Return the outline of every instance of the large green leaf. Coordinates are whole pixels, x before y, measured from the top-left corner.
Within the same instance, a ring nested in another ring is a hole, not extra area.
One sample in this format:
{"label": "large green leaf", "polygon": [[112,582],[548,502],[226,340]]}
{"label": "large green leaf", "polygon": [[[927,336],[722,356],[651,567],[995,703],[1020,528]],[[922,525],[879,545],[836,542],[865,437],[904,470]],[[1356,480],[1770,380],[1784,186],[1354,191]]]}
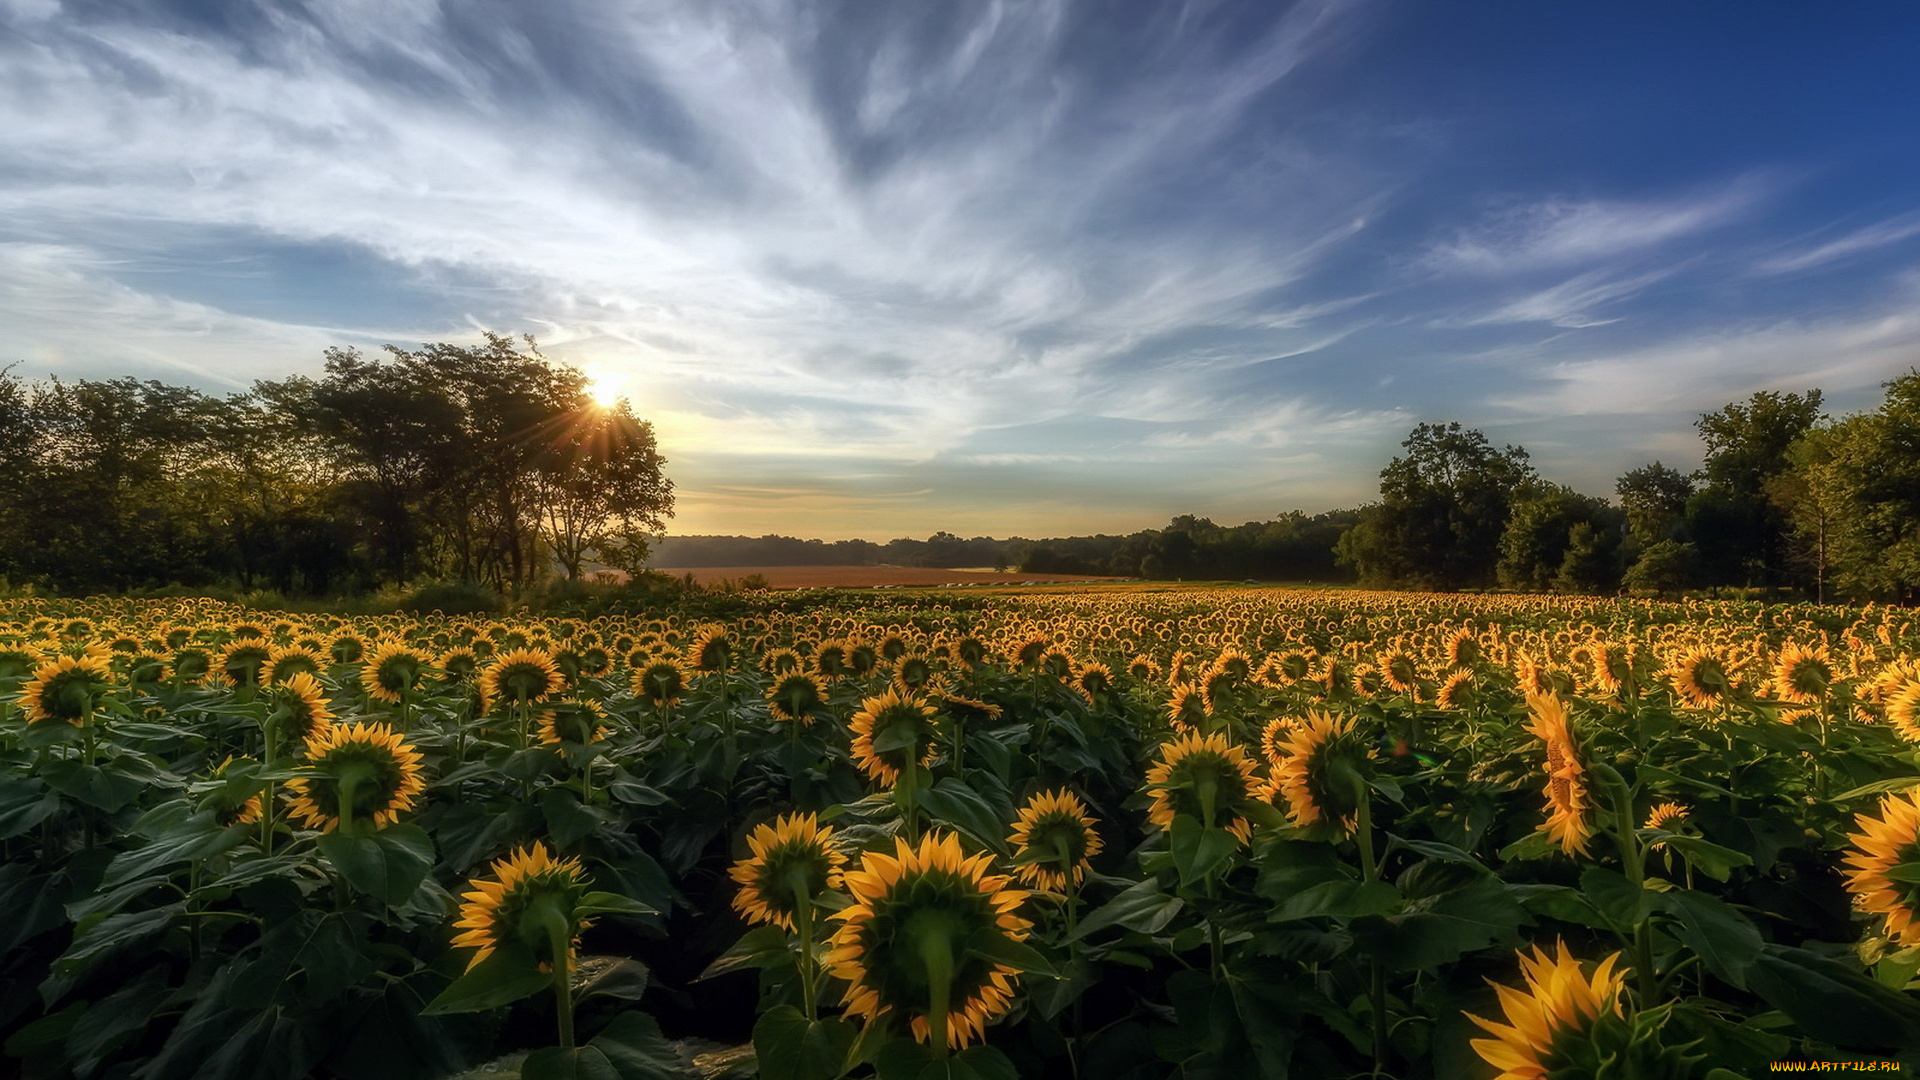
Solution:
{"label": "large green leaf", "polygon": [[759,1018],[753,1030],[753,1043],[761,1077],[765,1080],[833,1080],[846,1070],[848,1055],[858,1034],[852,1025],[840,1019],[810,1020],[792,1005],[778,1005]]}
{"label": "large green leaf", "polygon": [[46,784],[29,776],[0,776],[0,839],[9,839],[31,830],[60,809],[60,800],[51,794]]}
{"label": "large green leaf", "polygon": [[530,951],[518,944],[502,944],[486,959],[456,980],[422,1009],[422,1016],[484,1011],[506,1005],[537,993],[554,985],[552,975],[538,970],[537,962]]}
{"label": "large green leaf", "polygon": [[1239,837],[1223,828],[1205,828],[1198,819],[1179,813],[1174,818],[1168,834],[1168,847],[1183,885],[1190,886],[1203,882],[1221,870],[1241,845]]}
{"label": "large green leaf", "polygon": [[416,825],[402,824],[387,827],[369,835],[351,836],[338,832],[324,834],[316,841],[320,851],[350,885],[360,892],[377,898],[394,907],[402,906],[413,896],[433,867],[435,849],[429,836]]}
{"label": "large green leaf", "polygon": [[1003,855],[1011,854],[1005,839],[1009,829],[1005,823],[1011,815],[1010,809],[995,806],[987,797],[968,784],[954,777],[944,777],[931,787],[916,793],[921,809],[934,818],[954,826],[976,843]]}
{"label": "large green leaf", "polygon": [[1771,943],[1764,945],[1747,970],[1747,987],[1793,1019],[1808,1036],[1846,1048],[1909,1048],[1920,1044],[1920,1004],[1909,995],[1889,989],[1850,964],[1802,949]]}
{"label": "large green leaf", "polygon": [[1734,908],[1713,896],[1693,890],[1675,889],[1660,896],[1661,905],[1678,920],[1678,925],[1670,926],[1669,931],[1695,952],[1714,975],[1740,989],[1747,989],[1747,971],[1761,954],[1763,941],[1757,928]]}
{"label": "large green leaf", "polygon": [[1080,940],[1110,925],[1149,934],[1159,933],[1185,905],[1181,897],[1169,895],[1160,889],[1156,880],[1149,878],[1128,888],[1106,904],[1092,912],[1080,922],[1069,940]]}

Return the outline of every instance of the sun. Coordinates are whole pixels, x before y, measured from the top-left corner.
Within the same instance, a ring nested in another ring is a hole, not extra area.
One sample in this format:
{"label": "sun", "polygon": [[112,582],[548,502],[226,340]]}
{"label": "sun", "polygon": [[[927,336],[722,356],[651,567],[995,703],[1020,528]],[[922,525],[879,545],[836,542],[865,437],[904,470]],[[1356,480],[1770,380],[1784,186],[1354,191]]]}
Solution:
{"label": "sun", "polygon": [[589,375],[586,391],[596,406],[605,409],[614,409],[625,394],[625,379],[616,374],[605,371]]}

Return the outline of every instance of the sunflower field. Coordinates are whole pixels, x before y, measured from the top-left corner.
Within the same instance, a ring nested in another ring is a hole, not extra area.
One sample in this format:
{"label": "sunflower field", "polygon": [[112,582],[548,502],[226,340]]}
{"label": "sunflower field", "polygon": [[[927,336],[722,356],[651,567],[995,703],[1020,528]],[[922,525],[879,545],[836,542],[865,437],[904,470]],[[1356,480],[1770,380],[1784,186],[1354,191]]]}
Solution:
{"label": "sunflower field", "polygon": [[1394,1077],[1736,1079],[1807,1062],[1893,1074],[1920,1062],[1920,615],[1900,609],[1182,587],[975,596],[944,593],[752,595],[721,622],[668,613],[506,619],[269,614],[207,601],[0,600],[0,1073],[52,1078],[446,1077],[489,1063],[528,1078]]}

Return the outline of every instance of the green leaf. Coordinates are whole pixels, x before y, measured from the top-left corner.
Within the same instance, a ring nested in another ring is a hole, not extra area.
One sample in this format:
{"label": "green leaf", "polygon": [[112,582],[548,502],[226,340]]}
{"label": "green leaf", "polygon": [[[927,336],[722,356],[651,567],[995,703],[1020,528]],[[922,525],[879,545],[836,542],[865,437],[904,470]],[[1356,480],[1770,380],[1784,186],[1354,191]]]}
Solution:
{"label": "green leaf", "polygon": [[1610,921],[1613,929],[1624,933],[1646,919],[1653,909],[1655,902],[1655,893],[1633,884],[1617,871],[1600,867],[1590,867],[1581,874],[1580,885],[1582,891],[1597,910]]}
{"label": "green leaf", "polygon": [[[1636,770],[1638,778],[1643,781],[1658,781],[1683,785],[1715,793],[1732,799],[1737,798],[1734,792],[1718,785],[1647,764],[1640,764]],[[1920,778],[1908,783],[1920,783]],[[1839,796],[1842,800],[1848,796]]]}
{"label": "green leaf", "polygon": [[1860,786],[1830,797],[1831,802],[1844,803],[1870,795],[1906,790],[1920,785],[1920,777],[1909,776],[1882,780]]}
{"label": "green leaf", "polygon": [[1920,884],[1920,862],[1900,863],[1884,871],[1885,876],[1891,880],[1907,884]]}
{"label": "green leaf", "polygon": [[1517,861],[1547,858],[1560,850],[1544,831],[1535,831],[1509,844],[1499,852],[1499,858],[1503,861]]}
{"label": "green leaf", "polygon": [[413,896],[433,866],[434,850],[431,838],[418,826],[402,824],[387,827],[367,836],[350,836],[337,832],[323,834],[317,841],[318,848],[345,880],[359,892],[375,897],[394,907],[402,906]]}
{"label": "green leaf", "polygon": [[964,947],[967,954],[1011,967],[1017,971],[1057,978],[1059,973],[1055,964],[1043,954],[1031,946],[1014,940],[995,927],[982,927],[969,934]]}
{"label": "green leaf", "polygon": [[23,776],[0,777],[0,839],[9,839],[23,834],[37,826],[60,809],[60,801],[49,793],[47,785],[31,777]]}
{"label": "green leaf", "polygon": [[537,962],[529,950],[516,944],[506,944],[497,947],[487,959],[457,979],[422,1010],[422,1015],[442,1015],[455,1013],[484,1011],[506,1005],[537,993],[554,985],[552,975],[539,971]]}
{"label": "green leaf", "polygon": [[944,1059],[935,1058],[930,1048],[908,1038],[895,1038],[881,1049],[874,1064],[881,1080],[1019,1080],[1018,1071],[1004,1054],[992,1046],[976,1045]]}
{"label": "green leaf", "polygon": [[1568,886],[1538,885],[1508,885],[1508,891],[1517,897],[1529,912],[1568,922],[1599,929],[1614,929],[1613,923],[1579,890]]}
{"label": "green leaf", "polygon": [[64,997],[76,987],[92,968],[128,951],[146,946],[151,939],[166,931],[183,912],[186,905],[177,903],[165,907],[132,913],[115,914],[80,923],[68,950],[52,962],[52,974],[39,986],[43,1001],[49,1006]]}
{"label": "green leaf", "polygon": [[103,887],[114,887],[167,865],[205,859],[229,851],[245,842],[250,834],[246,827],[222,827],[209,815],[196,815],[156,835],[143,847],[117,855],[109,865],[102,883]]}
{"label": "green leaf", "polygon": [[1382,882],[1333,881],[1310,887],[1283,902],[1268,914],[1268,920],[1275,923],[1315,917],[1333,917],[1349,919],[1370,915],[1385,915],[1397,911],[1403,903],[1400,894],[1392,885]]}
{"label": "green leaf", "polygon": [[644,1013],[629,1011],[621,1014],[587,1044],[590,1048],[599,1050],[613,1066],[619,1080],[699,1080],[700,1073],[680,1055],[662,1034],[656,1022]]}
{"label": "green leaf", "polygon": [[1728,904],[1707,894],[1688,889],[1675,889],[1659,896],[1661,905],[1679,920],[1679,925],[1668,927],[1669,931],[1694,951],[1715,976],[1742,990],[1747,989],[1747,971],[1760,955],[1763,942],[1759,932],[1750,921]]}
{"label": "green leaf", "polygon": [[1350,924],[1357,943],[1396,970],[1430,970],[1492,945],[1517,945],[1517,931],[1527,914],[1499,880],[1490,874],[1475,874],[1459,886],[1443,892],[1409,898],[1401,913],[1379,918],[1358,918]]}
{"label": "green leaf", "polygon": [[912,751],[921,740],[924,733],[920,726],[912,723],[896,723],[888,725],[878,736],[871,738],[872,750],[875,754],[895,754]]}
{"label": "green leaf", "polygon": [[1184,906],[1183,898],[1163,893],[1154,879],[1148,879],[1130,887],[1082,920],[1068,940],[1080,940],[1099,930],[1116,925],[1126,929],[1148,934],[1158,934]]}
{"label": "green leaf", "polygon": [[603,891],[593,891],[583,895],[575,908],[576,917],[583,918],[603,914],[617,914],[639,916],[659,915],[659,911],[639,901],[620,894]]}
{"label": "green leaf", "polygon": [[1889,989],[1850,965],[1809,951],[1771,943],[1765,944],[1747,972],[1748,988],[1790,1017],[1808,1036],[1846,1048],[1904,1048],[1920,1044],[1920,1003],[1902,993]]}
{"label": "green leaf", "polygon": [[771,925],[763,925],[747,932],[731,947],[707,967],[694,981],[702,981],[730,973],[737,970],[774,968],[794,963],[794,956],[787,934],[779,928]]}
{"label": "green leaf", "polygon": [[576,1005],[594,998],[607,998],[624,1001],[637,1001],[642,997],[650,982],[650,972],[647,966],[630,958],[606,958],[580,957],[577,963],[580,970],[591,970],[597,960],[615,960],[612,964],[594,974],[572,991]]}
{"label": "green leaf", "polygon": [[1719,881],[1727,881],[1732,868],[1751,865],[1753,860],[1747,854],[1709,842],[1697,837],[1678,834],[1672,834],[1666,838],[1666,843],[1672,848],[1679,851],[1688,862],[1703,873]]}
{"label": "green leaf", "polygon": [[621,1080],[619,1072],[600,1048],[590,1045],[571,1049],[552,1047],[537,1050],[529,1054],[521,1064],[520,1073],[522,1080]]}
{"label": "green leaf", "polygon": [[852,1024],[836,1019],[810,1021],[797,1009],[790,1005],[778,1005],[762,1016],[753,1028],[753,1043],[761,1077],[765,1080],[834,1080],[846,1070],[848,1055],[858,1034]]}
{"label": "green leaf", "polygon": [[1168,847],[1184,887],[1203,882],[1218,872],[1241,846],[1239,838],[1228,830],[1220,828],[1206,829],[1199,821],[1188,815],[1179,814],[1174,817],[1168,838]]}
{"label": "green leaf", "polygon": [[931,787],[916,792],[920,807],[930,816],[952,825],[977,843],[1003,855],[1011,854],[1005,838],[1009,830],[1005,823],[1011,815],[1011,808],[997,807],[982,793],[957,778],[945,777]]}
{"label": "green leaf", "polygon": [[40,776],[55,790],[109,813],[119,811],[132,803],[148,785],[140,779],[120,771],[112,771],[74,759],[63,759],[48,763],[40,772]]}
{"label": "green leaf", "polygon": [[606,820],[601,811],[583,805],[574,791],[565,788],[551,787],[542,792],[539,803],[550,837],[560,848],[569,848],[587,835]]}

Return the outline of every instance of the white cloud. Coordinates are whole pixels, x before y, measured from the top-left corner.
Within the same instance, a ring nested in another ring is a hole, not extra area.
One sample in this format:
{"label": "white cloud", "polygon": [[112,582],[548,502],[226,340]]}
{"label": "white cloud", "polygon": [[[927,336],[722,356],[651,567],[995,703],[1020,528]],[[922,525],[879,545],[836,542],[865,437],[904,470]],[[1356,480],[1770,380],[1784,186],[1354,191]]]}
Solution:
{"label": "white cloud", "polygon": [[1920,213],[1907,213],[1867,226],[1843,236],[1801,251],[1764,260],[1755,267],[1756,273],[1769,274],[1790,273],[1822,265],[1863,252],[1895,244],[1920,234]]}
{"label": "white cloud", "polygon": [[1596,310],[1637,294],[1649,286],[1673,275],[1675,269],[1666,268],[1620,278],[1606,271],[1591,271],[1510,302],[1486,314],[1452,322],[1443,321],[1440,325],[1476,326],[1481,325],[1538,322],[1574,329],[1605,325],[1618,321],[1619,317],[1603,317]]}
{"label": "white cloud", "polygon": [[1661,202],[1636,202],[1585,200],[1557,197],[1500,210],[1431,247],[1422,262],[1434,269],[1495,273],[1585,263],[1653,248],[1739,220],[1762,202],[1771,186],[1755,177],[1743,177],[1701,195]]}

